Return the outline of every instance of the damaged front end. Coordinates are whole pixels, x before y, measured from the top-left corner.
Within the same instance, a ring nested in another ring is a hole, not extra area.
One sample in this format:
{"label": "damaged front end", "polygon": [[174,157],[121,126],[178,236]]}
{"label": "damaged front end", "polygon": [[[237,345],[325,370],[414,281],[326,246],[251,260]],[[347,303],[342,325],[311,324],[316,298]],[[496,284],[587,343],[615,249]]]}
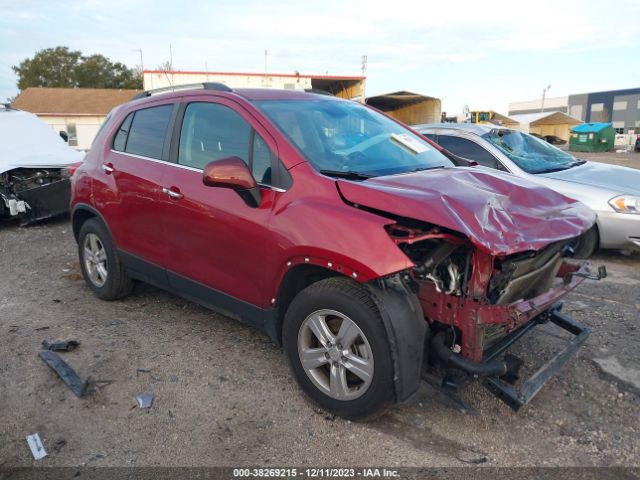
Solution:
{"label": "damaged front end", "polygon": [[[529,402],[545,383],[571,356],[589,335],[589,330],[560,313],[559,300],[587,278],[601,278],[607,274],[602,266],[594,275],[590,263],[579,264],[569,260],[572,254],[570,246],[572,239],[554,242],[541,249],[506,255],[496,255],[479,249],[461,234],[418,221],[400,219],[388,227],[388,234],[415,265],[409,275],[416,291],[425,317],[431,328],[428,349],[430,360],[467,373],[474,377],[482,377],[486,386],[500,398],[516,410]],[[512,344],[535,326],[548,321],[574,335],[573,340],[559,353],[517,389],[513,386],[522,362],[511,354],[502,355]]]}
{"label": "damaged front end", "polygon": [[69,209],[70,193],[70,168],[50,168],[17,168],[0,173],[0,216],[18,218],[21,225],[25,225],[40,220],[66,213]]}

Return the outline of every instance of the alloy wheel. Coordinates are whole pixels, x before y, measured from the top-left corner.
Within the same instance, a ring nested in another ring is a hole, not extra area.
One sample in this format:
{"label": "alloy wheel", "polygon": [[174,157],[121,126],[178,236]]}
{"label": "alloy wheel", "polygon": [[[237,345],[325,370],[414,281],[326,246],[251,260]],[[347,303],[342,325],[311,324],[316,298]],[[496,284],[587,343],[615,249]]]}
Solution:
{"label": "alloy wheel", "polygon": [[90,281],[97,287],[102,287],[106,283],[108,274],[107,263],[107,257],[105,248],[99,237],[93,233],[88,233],[85,237],[83,242],[84,254],[84,265]]}
{"label": "alloy wheel", "polygon": [[370,345],[365,335],[355,322],[345,315],[333,310],[324,309],[313,312],[303,322],[298,333],[298,352],[300,361],[305,372],[317,388],[335,400],[352,400],[364,394],[371,384],[374,373],[374,360]]}

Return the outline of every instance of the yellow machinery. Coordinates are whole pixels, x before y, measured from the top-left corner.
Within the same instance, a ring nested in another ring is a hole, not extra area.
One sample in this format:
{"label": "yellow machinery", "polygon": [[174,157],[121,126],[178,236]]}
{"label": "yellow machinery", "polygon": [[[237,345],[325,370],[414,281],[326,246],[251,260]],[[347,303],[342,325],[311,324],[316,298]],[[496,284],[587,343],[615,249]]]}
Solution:
{"label": "yellow machinery", "polygon": [[491,111],[470,111],[469,114],[469,122],[475,124],[495,124],[499,122],[495,118],[495,112]]}

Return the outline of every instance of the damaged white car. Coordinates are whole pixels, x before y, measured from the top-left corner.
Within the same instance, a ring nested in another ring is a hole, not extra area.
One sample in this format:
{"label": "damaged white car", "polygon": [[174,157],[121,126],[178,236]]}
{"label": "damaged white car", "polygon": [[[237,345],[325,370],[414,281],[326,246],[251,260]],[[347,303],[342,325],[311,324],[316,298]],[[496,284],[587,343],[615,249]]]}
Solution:
{"label": "damaged white car", "polygon": [[68,147],[64,140],[49,126],[33,114],[9,108],[0,109],[0,217],[17,217],[22,225],[65,213],[69,210],[70,188],[69,178],[75,167],[81,163],[83,154]]}

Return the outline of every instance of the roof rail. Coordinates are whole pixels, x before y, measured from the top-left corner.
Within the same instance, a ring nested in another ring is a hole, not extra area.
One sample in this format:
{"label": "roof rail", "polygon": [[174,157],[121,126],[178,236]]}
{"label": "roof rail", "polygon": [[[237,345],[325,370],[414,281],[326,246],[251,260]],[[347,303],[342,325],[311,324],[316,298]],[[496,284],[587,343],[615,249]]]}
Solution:
{"label": "roof rail", "polygon": [[145,91],[136,94],[132,99],[133,100],[144,98],[157,94],[181,90],[197,89],[212,90],[230,92],[234,91],[229,87],[221,83],[209,82],[204,82],[202,83],[186,84],[169,86]]}

